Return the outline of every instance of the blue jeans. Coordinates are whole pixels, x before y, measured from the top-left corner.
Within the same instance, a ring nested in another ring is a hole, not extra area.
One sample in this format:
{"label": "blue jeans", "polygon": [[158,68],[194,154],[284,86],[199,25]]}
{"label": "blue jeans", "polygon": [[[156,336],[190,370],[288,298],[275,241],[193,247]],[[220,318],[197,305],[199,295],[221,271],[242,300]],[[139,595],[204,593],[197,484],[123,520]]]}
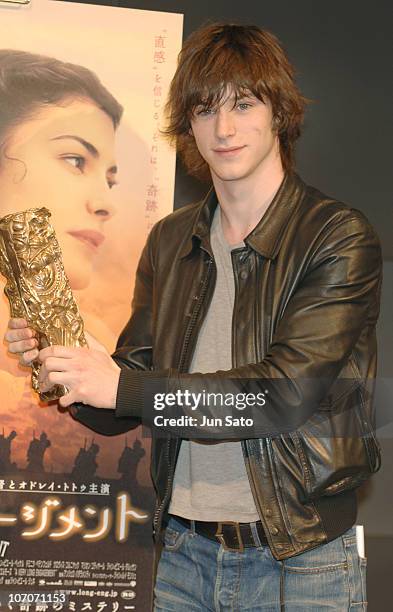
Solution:
{"label": "blue jeans", "polygon": [[324,612],[365,611],[367,607],[365,578],[366,560],[358,556],[354,527],[333,541],[289,559],[278,561],[273,557],[268,546],[248,548],[242,553],[225,551],[220,544],[199,535],[171,518],[165,534],[165,543],[159,563],[155,588],[155,612],[200,612],[205,611],[226,612]]}

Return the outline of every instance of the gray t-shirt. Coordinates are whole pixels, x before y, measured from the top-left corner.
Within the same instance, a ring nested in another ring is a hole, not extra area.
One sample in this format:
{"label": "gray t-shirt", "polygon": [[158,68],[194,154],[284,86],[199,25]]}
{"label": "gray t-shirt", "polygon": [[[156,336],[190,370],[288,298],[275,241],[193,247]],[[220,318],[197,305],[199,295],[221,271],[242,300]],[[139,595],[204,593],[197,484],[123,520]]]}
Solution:
{"label": "gray t-shirt", "polygon": [[[206,521],[224,521],[253,522],[259,519],[250,488],[240,442],[222,442],[215,444],[205,444],[183,439],[181,446],[175,472],[173,491],[169,512],[190,519]],[[232,366],[232,319],[235,291],[231,253],[232,249],[242,247],[244,243],[231,247],[226,241],[222,231],[220,206],[217,206],[211,229],[211,244],[217,268],[217,280],[209,310],[200,330],[190,372],[213,372],[219,370],[229,370]]]}

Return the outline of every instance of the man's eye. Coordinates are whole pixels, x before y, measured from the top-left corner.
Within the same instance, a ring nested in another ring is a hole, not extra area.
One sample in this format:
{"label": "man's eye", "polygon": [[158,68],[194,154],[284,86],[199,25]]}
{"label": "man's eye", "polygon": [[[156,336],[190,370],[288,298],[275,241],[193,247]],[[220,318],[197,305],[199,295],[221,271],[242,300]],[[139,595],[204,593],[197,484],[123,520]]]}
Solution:
{"label": "man's eye", "polygon": [[82,171],[85,168],[86,162],[85,158],[83,156],[75,155],[69,155],[62,158],[71,165],[78,169]]}
{"label": "man's eye", "polygon": [[252,104],[250,103],[245,102],[241,102],[237,105],[240,110],[248,110],[246,109],[251,108]]}
{"label": "man's eye", "polygon": [[207,116],[212,114],[215,112],[213,108],[206,108],[200,107],[202,108],[196,109],[195,114],[199,116]]}

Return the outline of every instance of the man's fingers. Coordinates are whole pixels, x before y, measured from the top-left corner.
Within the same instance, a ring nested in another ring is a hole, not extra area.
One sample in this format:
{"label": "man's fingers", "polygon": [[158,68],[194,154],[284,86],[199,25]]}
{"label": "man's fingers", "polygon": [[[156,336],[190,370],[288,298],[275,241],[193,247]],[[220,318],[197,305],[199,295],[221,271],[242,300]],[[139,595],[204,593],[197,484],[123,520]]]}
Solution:
{"label": "man's fingers", "polygon": [[30,363],[38,358],[39,353],[38,349],[34,349],[29,351],[25,351],[21,356],[21,361],[25,362],[26,364],[30,364]]}
{"label": "man's fingers", "polygon": [[74,357],[78,353],[76,352],[84,349],[72,347],[65,347],[58,345],[53,345],[45,348],[40,351],[39,356],[40,361],[42,362],[51,357],[59,358],[63,359],[65,358],[70,359]]}
{"label": "man's fingers", "polygon": [[[69,370],[71,366],[71,360],[58,357],[49,357],[45,359],[41,368],[42,371],[46,371],[47,373],[52,372],[65,372]],[[41,352],[40,354],[40,361],[41,359]]]}
{"label": "man's fingers", "polygon": [[68,407],[74,403],[75,403],[76,399],[75,395],[73,391],[70,391],[70,392],[63,396],[59,398],[59,402],[60,406],[64,407]]}
{"label": "man's fingers", "polygon": [[41,380],[39,380],[39,387],[40,391],[45,392],[47,391],[55,385],[58,384],[62,385],[66,385],[67,381],[67,375],[61,372],[50,372]]}
{"label": "man's fingers", "polygon": [[56,378],[56,375],[63,376],[70,376],[67,373],[67,367],[70,361],[62,359],[50,357],[42,364],[41,364],[38,377],[38,379],[41,389],[41,385],[48,385],[48,383],[50,388],[55,383],[63,384],[63,380],[60,380],[60,378]]}
{"label": "man's fingers", "polygon": [[45,393],[50,390],[53,386],[53,384],[48,382],[47,378],[45,378],[45,380],[39,382],[39,392],[41,393]]}
{"label": "man's fingers", "polygon": [[36,360],[38,357],[39,353],[38,349],[34,349],[30,351],[27,351],[21,354],[19,361],[21,365],[30,366],[32,362]]}
{"label": "man's fingers", "polygon": [[36,339],[32,338],[31,339],[19,341],[10,343],[8,348],[9,352],[14,354],[17,353],[23,353],[27,351],[31,351],[32,349],[36,349],[38,345],[38,341]]}
{"label": "man's fingers", "polygon": [[36,337],[35,331],[27,327],[19,329],[10,329],[9,327],[5,333],[4,337],[6,341],[12,343],[21,340],[31,339]]}
{"label": "man's fingers", "polygon": [[28,327],[28,322],[23,318],[11,318],[8,323],[8,327],[12,329],[17,329],[21,328]]}

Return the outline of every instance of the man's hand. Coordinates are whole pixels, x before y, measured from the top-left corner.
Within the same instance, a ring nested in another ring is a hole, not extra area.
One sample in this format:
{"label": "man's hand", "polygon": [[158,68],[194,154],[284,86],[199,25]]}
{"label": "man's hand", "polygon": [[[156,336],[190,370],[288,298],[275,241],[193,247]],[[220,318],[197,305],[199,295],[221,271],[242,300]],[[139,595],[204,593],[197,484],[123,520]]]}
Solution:
{"label": "man's hand", "polygon": [[28,327],[28,324],[26,320],[22,318],[11,318],[9,321],[7,330],[3,339],[8,343],[8,349],[10,353],[19,355],[19,361],[21,365],[28,366],[37,358],[39,353],[38,348],[38,342],[35,331]]}
{"label": "man's hand", "polygon": [[21,365],[28,366],[35,360],[39,358],[42,364],[39,377],[40,391],[44,392],[49,390],[54,384],[63,384],[69,389],[69,393],[58,400],[61,406],[66,407],[75,402],[90,404],[98,408],[115,408],[120,369],[110,356],[106,349],[92,336],[85,331],[85,335],[90,348],[76,348],[56,346],[47,347],[39,352],[38,347],[38,342],[35,331],[28,327],[27,321],[22,318],[11,318],[4,338],[8,345],[9,352],[18,355]]}
{"label": "man's hand", "polygon": [[51,346],[39,351],[39,359],[42,364],[39,377],[40,391],[46,392],[55,384],[65,385],[70,391],[58,400],[61,406],[67,407],[76,402],[92,405],[97,408],[115,409],[118,384],[121,370],[103,346],[90,336],[87,337],[89,344],[95,348],[76,348],[57,346]]}

